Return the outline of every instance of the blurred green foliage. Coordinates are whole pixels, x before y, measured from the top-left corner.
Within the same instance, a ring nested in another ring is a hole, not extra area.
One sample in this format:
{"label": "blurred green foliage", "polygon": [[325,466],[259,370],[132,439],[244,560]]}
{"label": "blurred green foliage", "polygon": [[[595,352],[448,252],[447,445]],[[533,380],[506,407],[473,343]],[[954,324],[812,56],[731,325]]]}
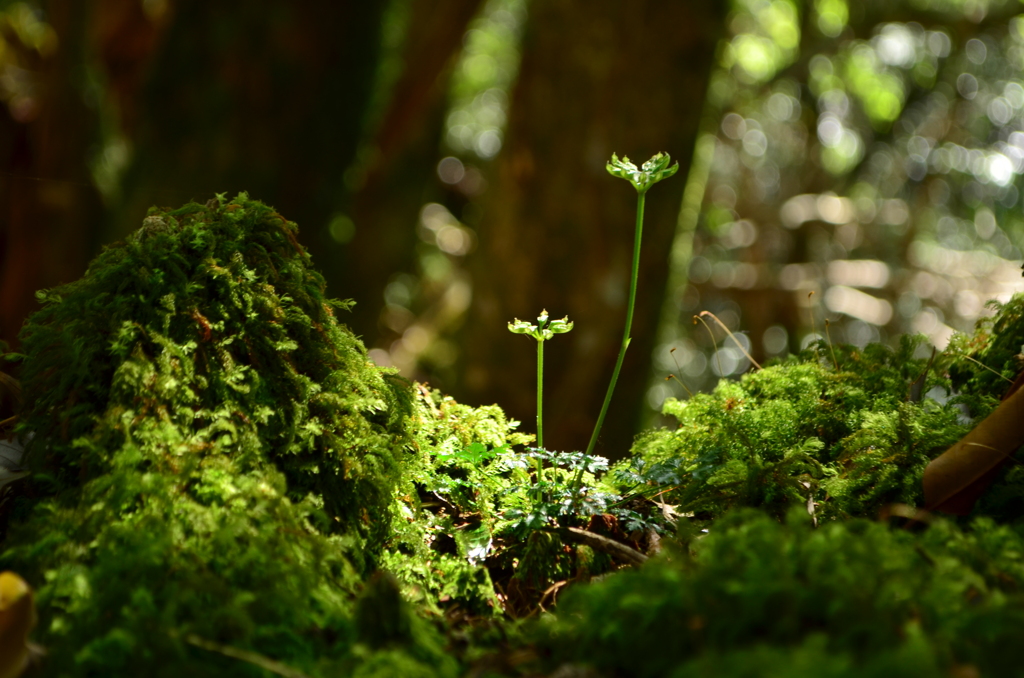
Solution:
{"label": "blurred green foliage", "polygon": [[663,378],[676,373],[691,390],[709,389],[723,376],[739,377],[751,364],[734,348],[689,329],[692,315],[706,309],[718,314],[758,359],[796,353],[821,337],[824,318],[830,319],[831,340],[863,347],[872,341],[895,345],[900,334],[924,333],[941,350],[955,331],[967,331],[984,314],[987,300],[1007,301],[1019,287],[1018,265],[1024,234],[1019,206],[1024,168],[1024,79],[1021,75],[1022,23],[1018,3],[998,1],[937,2],[910,0],[892,3],[828,0],[800,3],[736,0],[728,24],[731,36],[708,94],[703,148],[708,170],[691,173],[692,193],[677,239],[679,273],[671,290],[647,404],[655,410],[676,391]]}

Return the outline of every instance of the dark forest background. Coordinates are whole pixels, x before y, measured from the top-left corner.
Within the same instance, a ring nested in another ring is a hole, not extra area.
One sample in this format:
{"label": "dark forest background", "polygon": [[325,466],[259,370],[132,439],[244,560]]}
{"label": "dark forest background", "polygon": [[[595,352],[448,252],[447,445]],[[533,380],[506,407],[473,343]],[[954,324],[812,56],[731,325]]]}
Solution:
{"label": "dark forest background", "polygon": [[1024,9],[1017,0],[672,0],[376,0],[213,2],[194,0],[0,1],[0,338],[16,351],[20,324],[36,307],[34,291],[73,281],[102,247],[137,228],[151,205],[172,206],[245,190],[296,222],[333,295],[358,302],[347,322],[371,350],[371,358],[473,404],[498,403],[532,431],[534,346],[506,331],[511,319],[569,315],[576,329],[547,345],[547,442],[552,449],[581,449],[597,415],[622,333],[633,235],[634,192],[603,169],[612,152],[641,161],[662,150],[681,162],[681,173],[649,193],[634,336],[599,450],[621,458],[638,428],[656,421],[661,401],[742,373],[750,362],[717,327],[694,326],[695,313],[713,311],[758,362],[796,350],[819,336],[859,345],[921,331],[940,347],[986,312],[984,304],[1019,290],[1024,226],[1020,205],[1024,152]]}

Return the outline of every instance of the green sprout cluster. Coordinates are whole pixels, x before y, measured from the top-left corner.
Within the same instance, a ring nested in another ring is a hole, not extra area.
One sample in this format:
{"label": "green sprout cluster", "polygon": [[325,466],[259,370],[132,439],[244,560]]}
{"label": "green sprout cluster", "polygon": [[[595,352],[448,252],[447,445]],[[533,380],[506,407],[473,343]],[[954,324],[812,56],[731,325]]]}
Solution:
{"label": "green sprout cluster", "polygon": [[[679,169],[678,163],[672,165],[670,155],[663,153],[657,153],[639,168],[625,156],[621,160],[613,153],[611,161],[606,164],[606,169],[612,176],[626,180],[637,190],[638,198],[630,288],[624,332],[617,359],[605,397],[586,451],[586,457],[592,456],[607,414],[626,352],[631,341],[630,334],[635,305],[638,277],[644,213],[645,196],[650,187],[662,180],[673,176]],[[538,326],[516,319],[507,326],[512,333],[532,335],[538,342],[537,373],[537,446],[543,449],[542,409],[543,403],[543,343],[557,333],[569,332],[573,325],[567,319],[549,321],[546,309],[538,318]],[[576,492],[580,489],[583,471],[582,465],[574,481]],[[540,479],[542,469],[538,462],[536,478]]]}
{"label": "green sprout cluster", "polygon": [[[535,325],[516,319],[508,325],[509,331],[515,334],[522,334],[533,337],[537,342],[537,448],[543,448],[543,371],[544,367],[543,348],[544,342],[551,339],[556,334],[566,333],[572,330],[574,324],[569,321],[567,316],[561,319],[550,320],[546,310],[542,310]],[[538,479],[541,473],[538,468]]]}

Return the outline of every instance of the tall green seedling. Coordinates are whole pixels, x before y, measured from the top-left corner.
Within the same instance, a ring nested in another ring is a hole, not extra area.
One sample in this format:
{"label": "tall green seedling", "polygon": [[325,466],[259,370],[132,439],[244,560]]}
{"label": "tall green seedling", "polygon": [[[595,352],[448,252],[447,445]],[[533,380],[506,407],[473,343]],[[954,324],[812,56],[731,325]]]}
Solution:
{"label": "tall green seedling", "polygon": [[[586,452],[587,457],[592,455],[610,403],[627,348],[631,340],[630,336],[631,326],[634,310],[637,285],[645,200],[645,196],[650,187],[662,180],[673,176],[678,170],[678,163],[670,166],[670,156],[666,153],[658,153],[642,165],[639,169],[625,157],[621,160],[613,153],[611,161],[605,167],[612,176],[628,180],[637,191],[638,197],[630,289],[626,320],[622,343],[602,407]],[[582,481],[582,467],[573,483],[577,488]]]}
{"label": "tall green seedling", "polygon": [[[534,337],[537,341],[537,448],[543,448],[543,353],[544,342],[550,339],[556,334],[569,332],[573,327],[573,323],[569,321],[567,316],[562,319],[549,320],[549,316],[547,310],[543,310],[537,319],[537,325],[516,319],[508,325],[508,330],[516,334],[523,334]],[[541,462],[540,458],[535,458],[537,469],[537,481],[541,479]]]}

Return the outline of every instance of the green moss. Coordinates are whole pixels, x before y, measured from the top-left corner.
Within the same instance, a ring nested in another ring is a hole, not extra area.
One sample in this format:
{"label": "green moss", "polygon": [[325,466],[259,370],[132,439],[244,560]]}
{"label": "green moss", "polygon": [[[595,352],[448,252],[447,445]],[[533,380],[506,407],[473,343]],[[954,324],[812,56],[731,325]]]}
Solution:
{"label": "green moss", "polygon": [[352,675],[368,678],[372,677],[409,676],[429,678],[455,677],[458,673],[458,663],[447,652],[440,638],[422,618],[413,615],[400,591],[398,582],[389,575],[376,575],[369,581],[358,602],[356,617],[359,644],[355,649],[355,656],[362,659]]}
{"label": "green moss", "polygon": [[798,510],[784,525],[759,512],[740,512],[721,519],[708,535],[690,544],[692,553],[676,551],[643,567],[570,592],[557,613],[535,631],[539,644],[552,652],[555,660],[589,664],[610,675],[653,676],[804,676],[818,668],[826,676],[945,676],[957,664],[974,665],[982,675],[1011,675],[1018,667],[1014,642],[1024,621],[1024,562],[1021,558],[1024,540],[1018,532],[982,519],[967,533],[948,523],[936,523],[920,535],[891,529],[885,524],[856,520],[830,523],[814,530]]}
{"label": "green moss", "polygon": [[[372,552],[384,538],[383,521],[367,519],[387,513],[408,434],[404,418],[409,408],[407,391],[370,363],[360,342],[335,319],[335,310],[346,306],[325,298],[323,281],[296,240],[296,228],[266,206],[242,196],[227,204],[189,205],[174,211],[152,210],[143,227],[123,244],[104,251],[80,281],[40,294],[46,306],[28,321],[22,334],[26,358],[22,377],[27,405],[22,428],[34,431],[37,466],[55,478],[60,492],[72,489],[108,472],[118,459],[117,450],[131,443],[135,422],[154,417],[176,432],[201,456],[222,445],[250,464],[272,463],[287,476],[289,496],[298,500],[310,494],[322,499],[334,531],[360,535]],[[136,446],[147,454],[167,446],[159,438]],[[133,460],[160,466],[174,455]],[[98,438],[97,419],[110,421]]]}
{"label": "green moss", "polygon": [[[862,350],[849,346],[835,346],[838,372],[828,353],[812,350],[744,376],[738,381],[721,381],[712,394],[700,394],[687,401],[667,400],[663,411],[679,419],[679,427],[646,432],[637,438],[633,459],[617,467],[623,484],[653,482],[658,491],[668,488],[661,501],[679,505],[680,512],[693,512],[712,518],[738,506],[762,507],[781,517],[793,505],[813,502],[817,520],[855,516],[874,517],[883,506],[896,502],[914,505],[921,503],[921,475],[928,462],[961,437],[967,430],[958,420],[960,412],[952,405],[943,405],[931,399],[913,400],[911,385],[925,374],[927,361],[913,356],[922,339],[906,337],[897,351],[873,344]],[[942,383],[940,378],[927,376],[926,384]],[[666,477],[657,483],[652,477],[660,474]]]}
{"label": "green moss", "polygon": [[1024,367],[1024,295],[1016,294],[1005,305],[992,300],[987,306],[996,312],[980,319],[973,334],[958,334],[954,336],[946,352],[950,363],[948,367],[953,386],[962,396],[962,400],[971,405],[972,413],[977,416],[986,416]]}
{"label": "green moss", "polygon": [[509,419],[498,406],[469,407],[424,385],[417,385],[412,419],[413,449],[420,463],[410,466],[382,563],[405,585],[408,596],[425,612],[435,616],[458,609],[462,615],[492,618],[502,612],[488,571],[482,563],[492,551],[492,537],[501,518],[503,497],[513,485],[529,481],[526,472],[505,462],[518,456],[510,451],[512,446],[526,444],[532,437],[515,431],[520,423]]}
{"label": "green moss", "polygon": [[40,294],[45,306],[23,328],[25,407],[19,430],[35,434],[27,453],[34,472],[19,502],[1,561],[38,587],[41,618],[38,639],[50,648],[47,669],[63,675],[182,675],[184,665],[195,675],[259,675],[247,665],[188,644],[188,635],[260,653],[311,672],[339,662],[352,666],[353,600],[363,574],[373,569],[389,537],[393,507],[405,463],[415,463],[409,421],[413,399],[408,385],[370,363],[361,343],[334,316],[347,305],[326,299],[323,281],[296,240],[296,227],[266,206],[242,195],[231,201],[152,211],[140,231],[100,254],[80,281]]}

